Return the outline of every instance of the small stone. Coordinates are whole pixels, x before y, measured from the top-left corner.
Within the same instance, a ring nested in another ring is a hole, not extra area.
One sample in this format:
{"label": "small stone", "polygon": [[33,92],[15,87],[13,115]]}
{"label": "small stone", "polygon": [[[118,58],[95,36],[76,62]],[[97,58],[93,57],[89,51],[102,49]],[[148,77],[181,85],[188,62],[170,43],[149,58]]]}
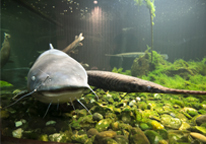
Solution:
{"label": "small stone", "polygon": [[186,130],[190,128],[191,126],[186,122],[182,122],[182,124],[179,128],[179,130]]}
{"label": "small stone", "polygon": [[88,139],[87,134],[79,135],[77,133],[75,134],[70,138],[73,138],[71,139],[80,143],[83,143]]}
{"label": "small stone", "polygon": [[0,110],[0,118],[5,119],[3,118],[8,118],[9,116],[9,112],[4,110]]}
{"label": "small stone", "polygon": [[52,120],[51,121],[47,121],[45,125],[48,126],[48,125],[52,125],[56,124],[56,122]]}
{"label": "small stone", "polygon": [[17,129],[12,132],[13,137],[17,138],[21,138],[22,136],[22,134],[24,130],[21,128]]}
{"label": "small stone", "polygon": [[99,132],[94,128],[92,128],[87,131],[87,135],[89,138],[93,136],[98,134]]}
{"label": "small stone", "polygon": [[22,125],[23,123],[21,121],[17,121],[16,123],[15,121],[15,126],[18,127]]}
{"label": "small stone", "polygon": [[116,135],[114,139],[115,139],[115,141],[119,144],[129,144],[129,142],[127,138],[125,136],[121,135]]}
{"label": "small stone", "polygon": [[182,123],[180,119],[176,118],[173,118],[172,116],[164,114],[164,115],[161,116],[161,122],[164,126],[174,129],[179,129],[179,127],[180,127]]}
{"label": "small stone", "polygon": [[160,123],[154,120],[152,120],[150,124],[152,125],[154,130],[157,129],[164,129],[164,125],[163,125]]}
{"label": "small stone", "polygon": [[102,119],[104,120],[100,120],[96,125],[95,128],[100,132],[106,130],[107,130],[107,129],[110,125],[112,121],[109,119]]}
{"label": "small stone", "polygon": [[206,135],[206,128],[204,127],[199,126],[196,126],[192,127],[195,131],[203,134]]}
{"label": "small stone", "polygon": [[206,123],[206,115],[204,115],[197,117],[196,120],[197,125],[202,125],[200,124]]}
{"label": "small stone", "polygon": [[205,143],[206,143],[206,137],[203,135],[198,133],[192,132],[191,131],[190,135],[195,138]]}
{"label": "small stone", "polygon": [[105,138],[101,140],[102,141],[98,143],[100,144],[118,144],[114,139],[110,138]]}
{"label": "small stone", "polygon": [[161,140],[157,143],[160,144],[167,144],[169,143],[165,140]]}
{"label": "small stone", "polygon": [[103,119],[103,116],[102,115],[98,113],[94,113],[93,116],[93,120],[95,121],[99,121]]}
{"label": "small stone", "polygon": [[160,100],[162,98],[160,94],[156,93],[154,95],[154,99],[156,100]]}
{"label": "small stone", "polygon": [[38,140],[43,141],[48,141],[48,135],[45,134],[41,135],[38,139]]}
{"label": "small stone", "polygon": [[119,130],[119,122],[117,121],[111,124],[112,130],[116,131]]}
{"label": "small stone", "polygon": [[46,134],[52,134],[56,132],[56,128],[54,127],[45,127],[45,129],[44,127],[42,131]]}
{"label": "small stone", "polygon": [[[141,122],[140,127],[143,131],[147,130],[152,129],[152,126],[150,124],[142,123]],[[164,127],[164,126],[163,125],[163,127]]]}
{"label": "small stone", "polygon": [[130,132],[129,138],[129,142],[132,144],[150,144],[150,143],[143,131],[139,128],[132,128]]}
{"label": "small stone", "polygon": [[122,118],[121,118],[124,123],[130,123],[131,121],[131,117],[129,112],[126,113],[125,111],[122,115]]}
{"label": "small stone", "polygon": [[104,132],[100,132],[100,133],[96,135],[95,139],[95,143],[106,144],[104,143],[108,144],[106,143],[111,144],[109,143],[113,144],[111,143],[117,144],[115,142],[117,141],[111,141],[110,139],[114,138],[116,136],[116,132],[112,131],[102,131]]}
{"label": "small stone", "polygon": [[112,131],[102,131],[104,132],[100,132],[98,135],[97,133],[97,137],[105,138],[106,137],[114,138],[116,136],[116,132]]}
{"label": "small stone", "polygon": [[129,102],[129,106],[131,107],[135,105],[137,103],[135,102],[137,101],[133,100]]}
{"label": "small stone", "polygon": [[151,144],[156,144],[160,141],[164,139],[160,136],[162,135],[160,135],[156,132],[152,130],[147,130],[146,132],[145,130],[145,134],[149,140]]}

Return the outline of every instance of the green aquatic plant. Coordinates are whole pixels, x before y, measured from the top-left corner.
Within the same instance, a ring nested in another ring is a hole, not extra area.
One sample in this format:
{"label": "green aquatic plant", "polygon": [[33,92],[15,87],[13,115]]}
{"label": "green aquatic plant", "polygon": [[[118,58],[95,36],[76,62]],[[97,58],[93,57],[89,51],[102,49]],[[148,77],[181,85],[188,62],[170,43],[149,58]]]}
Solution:
{"label": "green aquatic plant", "polygon": [[[150,19],[151,31],[151,63],[153,60],[153,51],[152,53],[153,47],[153,40],[154,42],[153,33],[153,29],[154,21],[153,20],[156,15],[155,14],[156,8],[155,10],[154,0],[144,0],[145,2],[145,4],[149,10],[150,15]],[[134,0],[136,5],[140,6],[143,5],[143,0]]]}
{"label": "green aquatic plant", "polygon": [[0,88],[4,88],[13,87],[13,85],[12,84],[5,81],[2,81],[1,79],[0,84]]}
{"label": "green aquatic plant", "polygon": [[123,73],[123,68],[116,69],[118,68],[114,67],[112,71],[112,72],[117,73],[123,74],[126,75],[131,75],[131,70],[127,70],[124,72]]}

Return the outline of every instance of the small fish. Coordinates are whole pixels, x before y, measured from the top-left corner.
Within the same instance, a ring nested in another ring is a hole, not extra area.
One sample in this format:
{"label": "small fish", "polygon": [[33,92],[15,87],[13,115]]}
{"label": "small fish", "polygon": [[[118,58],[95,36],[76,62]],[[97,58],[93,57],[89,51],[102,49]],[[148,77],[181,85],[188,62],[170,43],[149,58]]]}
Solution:
{"label": "small fish", "polygon": [[133,27],[126,27],[121,29],[123,30],[121,31],[125,32],[136,29]]}
{"label": "small fish", "polygon": [[[145,55],[145,52],[131,52],[127,53],[123,53],[111,55],[112,54],[105,54],[105,56],[118,57],[137,57]],[[161,55],[164,59],[168,59],[169,58],[167,54],[161,54]]]}
{"label": "small fish", "polygon": [[9,61],[10,55],[10,49],[9,38],[11,38],[10,34],[6,33],[4,33],[4,40],[2,44],[2,47],[0,53],[0,57],[1,63],[0,68],[4,68],[2,67]]}

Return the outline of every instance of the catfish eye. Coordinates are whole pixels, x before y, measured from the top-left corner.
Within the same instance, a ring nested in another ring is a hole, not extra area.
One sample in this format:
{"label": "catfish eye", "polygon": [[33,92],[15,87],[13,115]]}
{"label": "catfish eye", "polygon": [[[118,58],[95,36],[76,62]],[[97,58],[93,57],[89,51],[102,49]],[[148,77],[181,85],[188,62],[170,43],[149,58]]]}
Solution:
{"label": "catfish eye", "polygon": [[30,78],[34,81],[36,79],[35,76],[33,76]]}

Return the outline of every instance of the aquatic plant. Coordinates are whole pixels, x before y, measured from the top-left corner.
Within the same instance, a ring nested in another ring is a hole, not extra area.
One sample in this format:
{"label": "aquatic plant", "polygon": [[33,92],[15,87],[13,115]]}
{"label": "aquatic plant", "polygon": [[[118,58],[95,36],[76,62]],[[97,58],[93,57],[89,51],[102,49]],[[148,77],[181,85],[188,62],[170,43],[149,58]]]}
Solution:
{"label": "aquatic plant", "polygon": [[[155,14],[156,8],[155,10],[154,0],[144,0],[146,4],[145,4],[149,10],[150,15],[150,19],[151,31],[151,63],[153,60],[153,51],[152,53],[153,47],[153,40],[154,42],[153,33],[153,29],[154,21],[153,20],[156,15]],[[143,0],[134,0],[136,5],[140,6],[143,5]]]}
{"label": "aquatic plant", "polygon": [[12,87],[13,85],[5,81],[0,80],[0,88],[8,87]]}
{"label": "aquatic plant", "polygon": [[115,66],[112,71],[112,72],[117,73],[123,74],[126,75],[131,75],[131,71],[129,70],[125,70],[127,71],[123,72],[123,68],[120,67],[118,70]]}

